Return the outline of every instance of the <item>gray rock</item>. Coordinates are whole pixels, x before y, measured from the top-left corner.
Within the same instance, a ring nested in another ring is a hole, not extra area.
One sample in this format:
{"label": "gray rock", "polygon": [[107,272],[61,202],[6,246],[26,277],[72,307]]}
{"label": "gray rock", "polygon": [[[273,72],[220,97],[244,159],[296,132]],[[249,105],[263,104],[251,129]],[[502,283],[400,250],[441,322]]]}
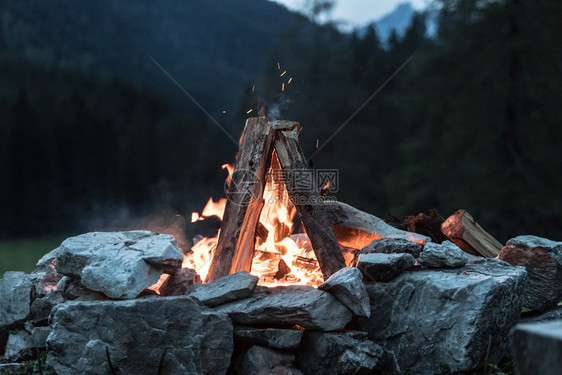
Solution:
{"label": "gray rock", "polygon": [[298,370],[291,366],[295,358],[293,354],[269,348],[256,345],[252,345],[240,359],[240,363],[235,364],[236,370],[237,373],[247,375],[288,375],[292,374],[297,375],[303,374]]}
{"label": "gray rock", "polygon": [[188,291],[188,295],[197,299],[207,306],[216,306],[233,301],[248,297],[255,289],[259,278],[248,273],[249,272],[242,271],[224,277],[210,284],[195,284],[189,287]]}
{"label": "gray rock", "polygon": [[55,272],[49,272],[47,273],[32,273],[31,278],[34,285],[34,294],[38,297],[42,297],[52,292],[57,290],[57,285],[63,275],[59,274]]}
{"label": "gray rock", "polygon": [[299,347],[302,339],[303,331],[294,329],[264,328],[258,328],[243,326],[234,326],[234,337],[235,341],[252,344],[256,344],[279,349],[295,349]]}
{"label": "gray rock", "polygon": [[501,251],[498,258],[503,260],[513,265],[525,267],[527,271],[529,280],[524,295],[524,306],[533,310],[542,311],[555,307],[562,299],[562,242],[557,242],[534,236],[519,236],[508,241],[506,245]]}
{"label": "gray rock", "polygon": [[46,349],[46,342],[48,337],[52,330],[50,327],[36,327],[32,330],[29,345],[31,348]]}
{"label": "gray rock", "polygon": [[453,371],[465,372],[474,369],[486,356],[490,337],[492,337],[490,353],[502,355],[506,348],[508,332],[519,319],[522,306],[522,295],[526,281],[526,273],[522,267],[514,267],[496,259],[487,259],[478,263],[470,264],[460,269],[406,271],[391,282],[366,284],[371,300],[372,319],[362,319],[359,323],[359,328],[368,332],[370,339],[393,351],[402,370],[412,369],[416,374],[431,374],[440,372],[440,363],[446,364]]}
{"label": "gray rock", "polygon": [[157,374],[161,358],[163,362],[162,374],[225,374],[230,362],[233,349],[232,324],[228,316],[212,311],[186,295],[177,297],[154,298],[122,301],[68,302],[56,307],[51,320],[52,331],[47,340],[48,349],[47,364],[53,367],[58,375],[65,375],[85,373],[92,374],[110,374],[106,351],[108,351],[113,367],[123,374]]}
{"label": "gray rock", "polygon": [[315,332],[305,332],[301,346],[297,352],[296,365],[305,375],[309,375],[369,374],[373,372],[383,351],[380,346],[367,339],[367,334],[360,332],[333,333]]}
{"label": "gray rock", "polygon": [[350,309],[354,316],[361,317],[370,317],[370,302],[363,281],[363,276],[357,268],[353,267],[346,267],[333,274],[331,277],[318,287],[318,289],[326,291],[333,295],[340,302]]}
{"label": "gray rock", "polygon": [[383,351],[378,361],[373,373],[375,375],[401,375],[402,373],[401,369],[397,362],[396,356],[392,350],[383,350]]}
{"label": "gray rock", "polygon": [[418,258],[422,249],[422,245],[416,242],[410,241],[404,239],[388,238],[383,238],[375,240],[361,250],[359,254],[381,253],[388,254],[396,254],[407,253],[411,255],[415,258]]}
{"label": "gray rock", "polygon": [[38,323],[43,322],[47,322],[51,311],[53,307],[65,301],[61,293],[57,291],[53,291],[42,297],[36,299],[32,302],[31,307],[31,316],[34,322]]}
{"label": "gray rock", "polygon": [[16,373],[22,364],[20,363],[0,363],[0,374],[12,374]]}
{"label": "gray rock", "polygon": [[81,282],[80,278],[66,276],[61,279],[57,285],[57,289],[61,294],[65,300],[91,301],[108,300],[107,296],[101,293],[93,291],[85,287]]}
{"label": "gray rock", "polygon": [[468,258],[462,250],[456,245],[449,241],[445,241],[441,244],[431,243],[426,244],[417,261],[424,266],[431,268],[458,268],[463,266],[468,262]]}
{"label": "gray rock", "polygon": [[159,292],[161,296],[172,296],[185,295],[189,287],[194,284],[199,284],[202,282],[199,276],[194,269],[187,268],[183,268],[177,272],[170,275],[159,288]]}
{"label": "gray rock", "polygon": [[6,272],[0,282],[0,331],[9,329],[25,321],[29,316],[31,311],[30,308],[33,285],[30,275],[20,272]]}
{"label": "gray rock", "polygon": [[307,329],[315,330],[330,331],[342,329],[351,320],[352,315],[348,308],[343,305],[328,293],[309,286],[286,286],[274,288],[257,287],[254,293],[248,298],[232,302],[218,306],[213,310],[229,314],[235,323],[250,325],[257,325],[266,324],[276,327],[291,327],[295,325],[299,325]]}
{"label": "gray rock", "polygon": [[381,281],[385,282],[391,280],[406,270],[414,266],[415,260],[413,256],[405,253],[398,254],[369,253],[371,254],[362,254],[360,255],[357,267],[362,272],[365,277],[365,281]]}
{"label": "gray rock", "polygon": [[515,370],[516,374],[524,375],[529,374],[554,375],[558,375],[562,366],[562,321],[528,324],[520,324],[515,327],[511,335],[513,346]]}
{"label": "gray rock", "polygon": [[4,356],[4,358],[13,361],[17,361],[22,356],[22,352],[29,348],[31,340],[31,336],[26,330],[20,330],[14,333],[10,333],[7,341]]}
{"label": "gray rock", "polygon": [[36,269],[32,273],[45,273],[49,274],[51,273],[55,273],[55,266],[56,262],[55,260],[57,255],[60,251],[60,247],[58,247],[43,256],[36,264]]}
{"label": "gray rock", "polygon": [[56,257],[56,266],[57,272],[71,276],[80,277],[83,285],[90,290],[101,292],[111,298],[118,299],[131,299],[136,297],[146,288],[154,284],[159,280],[162,270],[179,270],[183,259],[182,251],[176,247],[177,243],[171,235],[154,233],[146,231],[131,231],[127,232],[93,232],[66,239],[61,245]]}

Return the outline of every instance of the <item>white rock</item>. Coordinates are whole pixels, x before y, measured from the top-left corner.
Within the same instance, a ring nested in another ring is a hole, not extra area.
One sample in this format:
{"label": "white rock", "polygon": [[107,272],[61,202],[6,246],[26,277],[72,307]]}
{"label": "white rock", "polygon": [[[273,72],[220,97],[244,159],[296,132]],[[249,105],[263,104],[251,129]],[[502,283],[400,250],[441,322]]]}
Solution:
{"label": "white rock", "polygon": [[441,244],[431,243],[427,243],[418,259],[419,263],[430,268],[458,268],[463,266],[468,262],[468,258],[462,250],[456,245],[449,241],[445,241]]}
{"label": "white rock", "polygon": [[318,287],[318,289],[326,291],[333,295],[340,302],[350,309],[354,316],[370,318],[370,302],[363,280],[363,276],[357,267],[346,267],[333,274],[331,277]]}
{"label": "white rock", "polygon": [[207,306],[217,306],[227,302],[229,302],[248,297],[254,290],[257,284],[259,278],[243,271],[232,274],[219,279],[216,282],[208,284],[196,284],[189,286],[187,294],[197,299]]}

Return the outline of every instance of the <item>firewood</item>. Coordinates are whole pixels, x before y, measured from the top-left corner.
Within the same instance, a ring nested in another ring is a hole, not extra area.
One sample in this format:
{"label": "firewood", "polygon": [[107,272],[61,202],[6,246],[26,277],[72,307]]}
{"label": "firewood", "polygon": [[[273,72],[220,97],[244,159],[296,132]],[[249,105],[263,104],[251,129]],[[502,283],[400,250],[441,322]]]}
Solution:
{"label": "firewood", "polygon": [[206,282],[213,282],[231,273],[242,271],[250,271],[254,249],[256,229],[263,203],[263,194],[265,177],[271,156],[274,133],[266,118],[249,118],[242,135],[238,154],[227,196],[227,200],[217,246],[213,256]]}
{"label": "firewood", "polygon": [[497,257],[502,249],[502,245],[492,236],[483,229],[473,218],[469,213],[461,209],[456,212],[452,215],[442,224],[441,229],[444,234],[454,243],[466,252],[475,255],[480,255],[489,258],[493,258]]}
{"label": "firewood", "polygon": [[[323,205],[319,203],[321,200],[320,193],[314,183],[304,187],[299,186],[290,178],[285,183],[290,198],[295,206],[304,226],[319,263],[324,279],[328,279],[332,274],[345,267],[345,262],[331,224]],[[313,176],[313,171],[308,164],[298,142],[298,128],[291,131],[278,131],[275,142],[275,150],[286,177],[295,177],[299,175]]]}
{"label": "firewood", "polygon": [[387,224],[381,219],[373,215],[364,212],[342,202],[327,202],[325,206],[327,210],[329,218],[333,224],[334,230],[339,243],[343,246],[356,249],[361,249],[371,243],[373,240],[385,237],[403,239],[424,244],[431,241],[430,238],[419,234],[405,231],[395,228]]}
{"label": "firewood", "polygon": [[433,242],[440,243],[449,239],[441,232],[441,226],[445,219],[438,213],[436,209],[429,209],[429,215],[421,212],[417,215],[410,215],[406,216],[401,220],[404,226],[404,230],[421,234],[430,237]]}

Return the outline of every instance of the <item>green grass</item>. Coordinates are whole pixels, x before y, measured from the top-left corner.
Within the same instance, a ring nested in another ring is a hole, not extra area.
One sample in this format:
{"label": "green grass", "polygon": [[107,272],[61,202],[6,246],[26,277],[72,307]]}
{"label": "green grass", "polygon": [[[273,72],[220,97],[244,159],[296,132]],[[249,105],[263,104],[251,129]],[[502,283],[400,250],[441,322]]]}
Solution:
{"label": "green grass", "polygon": [[40,238],[31,238],[0,240],[0,279],[6,271],[23,271],[28,273],[34,270],[37,262],[41,257],[58,246],[68,236],[51,236]]}

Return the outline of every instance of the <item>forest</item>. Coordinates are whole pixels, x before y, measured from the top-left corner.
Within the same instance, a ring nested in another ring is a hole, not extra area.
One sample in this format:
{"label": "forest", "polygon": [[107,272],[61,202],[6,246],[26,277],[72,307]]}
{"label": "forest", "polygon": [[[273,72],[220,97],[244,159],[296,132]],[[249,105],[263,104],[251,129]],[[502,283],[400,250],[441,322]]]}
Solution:
{"label": "forest", "polygon": [[[220,165],[234,162],[236,146],[151,60],[159,62],[233,138],[238,139],[246,117],[255,115],[259,105],[266,105],[271,115],[302,123],[301,144],[316,168],[339,169],[338,199],[381,217],[388,213],[398,217],[435,209],[444,217],[463,207],[501,242],[522,233],[562,240],[562,177],[562,92],[562,3],[556,0],[439,0],[433,4],[440,10],[436,37],[427,37],[423,12],[416,15],[403,36],[393,34],[383,43],[372,26],[365,33],[340,31],[335,23],[319,24],[267,0],[163,1],[123,1],[97,0],[71,1],[4,0],[0,8],[0,239],[115,229],[141,225],[143,218],[168,216],[172,222],[202,208],[209,197],[221,198],[226,175]],[[179,224],[190,238],[198,231],[183,220]]]}

